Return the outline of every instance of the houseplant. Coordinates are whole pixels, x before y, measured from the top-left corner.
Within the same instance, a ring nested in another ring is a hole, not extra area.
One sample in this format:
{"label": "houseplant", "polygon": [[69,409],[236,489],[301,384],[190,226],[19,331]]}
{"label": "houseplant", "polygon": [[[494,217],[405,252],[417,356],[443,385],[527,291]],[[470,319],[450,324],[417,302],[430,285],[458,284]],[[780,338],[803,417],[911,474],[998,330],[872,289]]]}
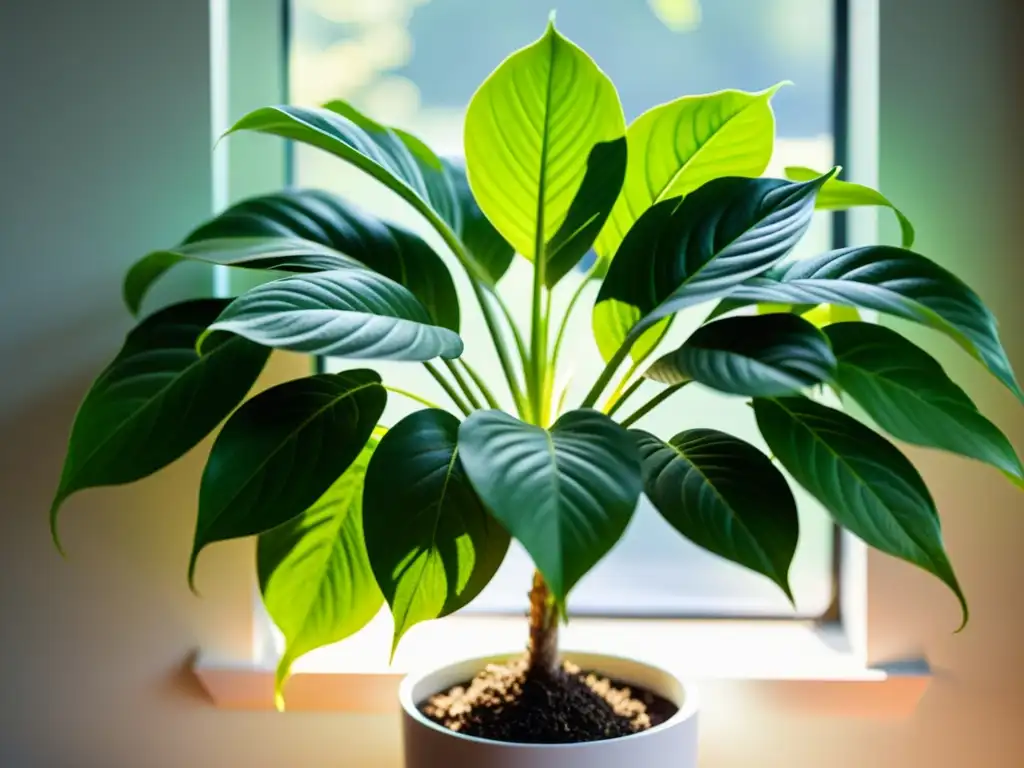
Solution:
{"label": "houseplant", "polygon": [[[1019,481],[1023,472],[1011,447],[928,355],[885,327],[850,320],[819,328],[801,314],[809,305],[853,305],[919,322],[953,337],[1021,397],[990,314],[970,289],[919,254],[888,246],[848,249],[793,263],[784,261],[815,208],[884,201],[827,173],[761,180],[772,144],[771,95],[729,92],[685,99],[654,109],[626,128],[614,89],[589,58],[550,28],[538,42],[508,59],[480,88],[467,113],[465,172],[403,132],[387,130],[343,103],[316,110],[282,107],[257,110],[235,126],[311,143],[354,164],[394,190],[433,225],[468,278],[498,352],[503,377],[487,382],[461,355],[459,303],[447,263],[422,240],[320,192],[292,191],[243,202],[200,227],[177,248],[147,256],[128,273],[125,296],[134,308],[159,274],[186,258],[287,274],[230,300],[199,300],[166,308],[142,320],[82,404],[52,513],[77,489],[138,480],[177,459],[226,418],[203,475],[191,568],[207,544],[258,534],[258,570],[267,608],[288,639],[279,684],[296,656],[358,630],[386,600],[396,618],[396,642],[413,623],[448,614],[469,602],[496,571],[511,536],[522,542],[539,569],[532,588],[528,682],[563,683],[557,667],[557,620],[571,588],[621,536],[641,491],[682,534],[713,552],[764,574],[788,591],[787,572],[799,530],[786,478],[760,450],[711,428],[660,437],[628,431],[638,415],[694,383],[750,399],[762,434],[776,460],[845,526],[870,544],[933,572],[963,599],[942,545],[935,507],[917,472],[885,437],[806,394],[825,384],[856,400],[883,430],[905,441],[951,450],[989,462]],[[272,347],[345,358],[425,362],[451,392],[454,413],[431,406],[384,430],[377,425],[391,386],[367,368],[280,384],[241,405]],[[554,384],[566,337],[548,299],[592,246],[598,257],[587,278],[601,283],[593,314],[595,338],[608,365],[581,400],[565,400]],[[496,287],[514,257],[535,265],[529,332],[517,334]],[[708,322],[676,349],[659,344],[674,312],[707,301],[714,309]],[[774,314],[734,314],[755,303],[778,305]],[[329,567],[322,583],[309,578],[313,560]]]}

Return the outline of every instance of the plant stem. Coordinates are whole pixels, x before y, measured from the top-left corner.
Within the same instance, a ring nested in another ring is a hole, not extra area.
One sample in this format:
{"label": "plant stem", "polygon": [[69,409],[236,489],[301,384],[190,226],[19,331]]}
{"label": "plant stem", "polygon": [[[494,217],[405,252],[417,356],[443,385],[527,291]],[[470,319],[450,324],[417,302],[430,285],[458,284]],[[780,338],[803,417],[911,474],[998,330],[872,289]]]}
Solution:
{"label": "plant stem", "polygon": [[557,369],[557,363],[562,344],[570,317],[589,282],[596,271],[597,267],[597,261],[595,264],[585,275],[582,282],[576,289],[572,295],[563,315],[554,345],[551,357],[550,367],[553,375]]}
{"label": "plant stem", "polygon": [[429,408],[440,409],[441,407],[437,404],[412,392],[384,384],[383,388],[388,391],[405,397],[424,405]]}
{"label": "plant stem", "polygon": [[447,380],[439,370],[429,362],[424,362],[423,365],[442,388],[448,395],[456,406],[462,411],[464,415],[468,416],[472,411],[455,389]]}
{"label": "plant stem", "polygon": [[634,360],[613,390],[604,406],[603,410],[607,413],[609,408],[619,400],[627,383],[633,376],[640,366],[642,361],[638,360]]}
{"label": "plant stem", "polygon": [[488,295],[495,301],[502,313],[508,326],[511,330],[524,372],[529,370],[529,354],[518,326],[515,321],[507,304],[496,290],[488,291]]}
{"label": "plant stem", "polygon": [[482,405],[469,385],[453,361],[447,359],[443,362],[453,377],[472,407],[477,410],[482,409]]}
{"label": "plant stem", "polygon": [[606,415],[611,416],[624,405],[627,400],[634,394],[647,379],[641,377],[628,387],[620,396],[611,398],[606,406]]}
{"label": "plant stem", "polygon": [[608,362],[597,380],[582,402],[580,407],[585,408],[593,406],[628,354],[634,340],[631,333],[624,341]]}
{"label": "plant stem", "polygon": [[558,638],[559,622],[554,600],[540,572],[535,570],[530,597],[530,625],[528,655],[528,674],[551,677],[556,673],[559,665],[558,650]]}
{"label": "plant stem", "polygon": [[461,357],[458,361],[477,387],[490,407],[494,409],[500,409],[500,405],[495,397],[486,384],[482,377]]}
{"label": "plant stem", "polygon": [[629,427],[677,391],[685,386],[691,381],[687,380],[670,386],[660,392],[639,408],[632,414],[621,422],[623,427]]}

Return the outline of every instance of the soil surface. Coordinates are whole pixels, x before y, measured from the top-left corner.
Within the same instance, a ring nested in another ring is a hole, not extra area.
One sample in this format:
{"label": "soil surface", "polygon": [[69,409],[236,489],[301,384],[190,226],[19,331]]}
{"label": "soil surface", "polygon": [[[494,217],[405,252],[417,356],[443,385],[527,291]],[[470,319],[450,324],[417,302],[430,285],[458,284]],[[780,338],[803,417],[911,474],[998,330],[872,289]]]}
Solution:
{"label": "soil surface", "polygon": [[527,675],[525,659],[503,665],[490,665],[472,680],[430,697],[420,705],[421,712],[430,719],[456,732],[492,740],[519,743],[578,743],[626,736],[660,724],[672,716],[678,709],[673,703],[649,691],[617,682],[567,663],[554,675]]}

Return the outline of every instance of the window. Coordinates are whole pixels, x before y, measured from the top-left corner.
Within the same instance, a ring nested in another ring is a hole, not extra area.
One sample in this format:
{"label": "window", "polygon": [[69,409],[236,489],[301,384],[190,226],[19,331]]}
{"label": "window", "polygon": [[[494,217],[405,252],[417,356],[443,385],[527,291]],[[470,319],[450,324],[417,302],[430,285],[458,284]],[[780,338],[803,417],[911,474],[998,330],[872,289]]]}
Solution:
{"label": "window", "polygon": [[[413,131],[442,155],[460,153],[464,109],[474,90],[503,56],[540,35],[551,6],[557,6],[559,28],[592,55],[618,86],[628,121],[655,105],[685,94],[704,93],[730,87],[757,91],[783,80],[795,81],[774,98],[779,134],[770,173],[777,175],[790,163],[827,169],[835,159],[834,113],[837,12],[831,3],[814,0],[528,0],[506,3],[452,0],[291,0],[290,100],[311,106],[337,97],[350,101],[379,121]],[[818,617],[830,606],[834,590],[834,528],[823,510],[795,488],[800,507],[801,539],[791,572],[796,608],[768,581],[689,544],[643,503],[620,544],[579,584],[569,598],[575,615]],[[445,253],[441,240],[405,203],[363,174],[312,148],[294,148],[294,184],[331,190],[415,231]],[[691,388],[649,417],[676,430],[713,425],[761,445],[751,413],[742,401]],[[514,545],[496,579],[468,611],[512,612],[524,609],[532,565],[524,552]],[[579,387],[569,390],[578,398],[602,366],[589,329],[589,311],[576,311],[568,339]],[[467,300],[462,310],[468,357],[481,369],[499,371],[477,309]],[[444,394],[419,365],[379,365],[384,376],[444,403]],[[527,271],[521,263],[505,277],[501,288],[513,307],[527,308],[530,289]],[[832,246],[832,220],[820,214],[800,247],[803,254],[816,253]],[[689,333],[708,311],[700,306],[679,318],[674,333]],[[384,423],[395,423],[411,406],[392,398]],[[568,278],[559,289],[563,302],[573,290]],[[344,367],[342,362],[328,361],[329,370]]]}

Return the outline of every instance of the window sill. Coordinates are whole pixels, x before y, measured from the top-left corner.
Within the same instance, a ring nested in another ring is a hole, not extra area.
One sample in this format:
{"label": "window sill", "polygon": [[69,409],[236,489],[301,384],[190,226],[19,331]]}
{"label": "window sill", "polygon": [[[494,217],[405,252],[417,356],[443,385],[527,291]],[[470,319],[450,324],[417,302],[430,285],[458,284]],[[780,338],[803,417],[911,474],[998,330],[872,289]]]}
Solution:
{"label": "window sill", "polygon": [[[628,620],[576,619],[561,631],[563,648],[630,657],[660,667],[699,685],[705,706],[712,706],[720,693],[761,697],[772,710],[793,709],[815,715],[896,718],[909,715],[917,706],[932,676],[924,659],[870,667],[850,648],[840,628],[795,622]],[[459,617],[417,626],[405,637],[393,664],[389,666],[390,622],[383,617],[352,638],[303,658],[296,666],[287,689],[289,711],[396,712],[396,689],[403,675],[411,669],[436,667],[462,659],[522,649],[525,627],[521,618]],[[260,658],[237,662],[199,655],[193,669],[215,706],[226,709],[273,710],[274,653],[270,651]]]}

